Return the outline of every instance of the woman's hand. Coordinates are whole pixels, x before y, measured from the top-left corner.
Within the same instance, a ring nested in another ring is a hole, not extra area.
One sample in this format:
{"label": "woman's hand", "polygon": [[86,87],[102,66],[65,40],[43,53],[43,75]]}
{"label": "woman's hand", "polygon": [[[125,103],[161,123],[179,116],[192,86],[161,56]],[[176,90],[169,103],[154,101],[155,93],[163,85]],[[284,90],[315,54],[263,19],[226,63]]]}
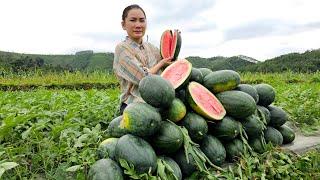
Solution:
{"label": "woman's hand", "polygon": [[172,62],[173,57],[168,57],[170,58],[165,58],[161,60],[153,67],[149,69],[149,73],[154,74],[155,74],[162,68],[167,66],[171,64]]}
{"label": "woman's hand", "polygon": [[161,62],[163,66],[167,66],[173,63],[172,62],[173,57],[171,56],[172,57],[165,58],[160,61]]}

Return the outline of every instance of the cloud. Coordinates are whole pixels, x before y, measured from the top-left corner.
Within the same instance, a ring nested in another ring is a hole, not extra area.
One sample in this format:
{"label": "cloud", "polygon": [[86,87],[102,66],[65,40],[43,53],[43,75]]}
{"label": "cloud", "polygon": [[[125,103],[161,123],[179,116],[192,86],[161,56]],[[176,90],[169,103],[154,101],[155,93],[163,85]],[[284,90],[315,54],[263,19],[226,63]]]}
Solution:
{"label": "cloud", "polygon": [[209,22],[205,22],[205,23],[198,24],[192,25],[193,26],[187,28],[187,30],[186,28],[187,32],[195,32],[200,33],[198,32],[213,30],[217,28],[217,25],[214,23]]}
{"label": "cloud", "polygon": [[84,38],[89,39],[94,42],[115,42],[120,40],[124,38],[124,32],[117,32],[119,33],[111,32],[87,32],[83,33],[79,33],[78,35],[80,38]]}
{"label": "cloud", "polygon": [[240,1],[224,0],[205,0],[199,1],[183,0],[170,1],[148,0],[112,0],[108,1],[94,0],[70,0],[66,1],[62,0],[49,1],[33,0],[26,1],[16,0],[10,1],[1,1],[2,10],[0,11],[1,23],[4,28],[0,28],[0,50],[30,53],[67,53],[90,49],[97,51],[113,52],[116,44],[124,39],[126,35],[120,25],[122,12],[125,7],[131,4],[137,3],[146,11],[148,26],[145,38],[155,45],[159,46],[160,36],[165,29],[180,29],[182,33],[182,40],[181,57],[186,57],[190,55],[195,55],[203,57],[209,57],[221,55],[230,56],[241,54],[247,55],[261,60],[294,50],[305,50],[320,47],[320,14],[318,10],[320,0],[285,0],[281,1],[273,0],[264,1],[244,0]]}
{"label": "cloud", "polygon": [[320,27],[320,22],[310,22],[312,23],[308,23],[305,25],[307,28],[311,28],[314,29],[312,28],[319,29]]}
{"label": "cloud", "polygon": [[242,25],[226,30],[225,35],[225,40],[245,39],[247,39],[259,37],[274,33],[277,29],[279,25],[283,27],[287,25],[285,25],[277,20],[273,20],[269,19],[270,20],[262,20],[251,22],[247,24]]}
{"label": "cloud", "polygon": [[260,19],[262,20],[257,20],[243,25],[237,26],[233,28],[227,29],[224,36],[225,36],[225,40],[248,39],[260,37],[271,36],[276,35],[274,36],[285,35],[294,34],[316,29],[320,29],[320,22],[314,22],[302,24],[298,24],[296,23],[273,19]]}
{"label": "cloud", "polygon": [[155,13],[153,13],[154,15],[154,21],[158,23],[182,22],[188,21],[194,18],[195,18],[204,11],[209,9],[215,5],[215,0],[202,0],[201,2],[197,2],[190,0],[178,0],[176,1],[149,1],[147,2],[152,4],[150,4]]}

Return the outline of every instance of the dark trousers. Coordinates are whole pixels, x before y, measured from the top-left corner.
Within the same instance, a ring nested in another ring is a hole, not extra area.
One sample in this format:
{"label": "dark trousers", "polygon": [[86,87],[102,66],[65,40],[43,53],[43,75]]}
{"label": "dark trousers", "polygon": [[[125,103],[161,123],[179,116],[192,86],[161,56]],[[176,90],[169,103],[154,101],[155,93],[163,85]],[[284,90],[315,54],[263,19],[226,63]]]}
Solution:
{"label": "dark trousers", "polygon": [[125,108],[126,108],[127,104],[123,103],[122,103],[120,107],[120,115],[122,115]]}

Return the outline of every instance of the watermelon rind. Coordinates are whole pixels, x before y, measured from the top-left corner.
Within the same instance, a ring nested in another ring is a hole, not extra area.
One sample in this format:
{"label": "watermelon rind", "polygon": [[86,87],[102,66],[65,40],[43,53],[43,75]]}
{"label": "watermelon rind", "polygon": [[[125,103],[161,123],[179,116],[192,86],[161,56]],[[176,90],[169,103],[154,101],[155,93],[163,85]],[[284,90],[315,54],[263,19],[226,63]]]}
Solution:
{"label": "watermelon rind", "polygon": [[[200,84],[196,82],[190,82],[187,89],[187,99],[189,104],[194,111],[203,116],[209,120],[220,120],[226,115],[226,111],[222,104],[221,103],[215,96],[214,94],[213,94],[206,88]],[[205,109],[204,104],[201,103],[196,101],[196,96],[198,95],[197,93],[193,93],[192,90],[194,88],[200,88],[205,91],[212,97],[207,97],[207,99],[205,103],[207,103],[211,100],[214,101],[217,106],[218,107],[211,107],[214,109],[218,109],[216,110],[220,112],[209,112]]]}

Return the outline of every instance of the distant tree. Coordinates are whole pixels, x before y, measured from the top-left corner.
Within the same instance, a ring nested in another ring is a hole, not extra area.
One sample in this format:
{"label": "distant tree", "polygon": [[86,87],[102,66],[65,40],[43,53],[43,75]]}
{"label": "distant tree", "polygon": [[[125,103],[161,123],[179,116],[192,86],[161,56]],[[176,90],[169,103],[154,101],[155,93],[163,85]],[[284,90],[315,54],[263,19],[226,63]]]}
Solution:
{"label": "distant tree", "polygon": [[36,57],[35,60],[38,67],[43,67],[44,65],[44,59],[39,57]]}

